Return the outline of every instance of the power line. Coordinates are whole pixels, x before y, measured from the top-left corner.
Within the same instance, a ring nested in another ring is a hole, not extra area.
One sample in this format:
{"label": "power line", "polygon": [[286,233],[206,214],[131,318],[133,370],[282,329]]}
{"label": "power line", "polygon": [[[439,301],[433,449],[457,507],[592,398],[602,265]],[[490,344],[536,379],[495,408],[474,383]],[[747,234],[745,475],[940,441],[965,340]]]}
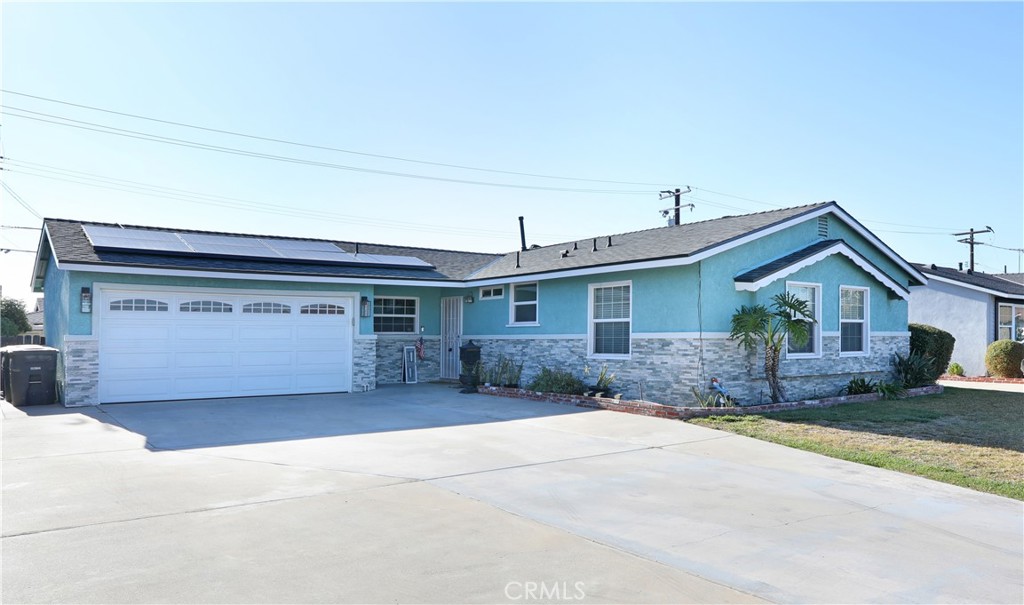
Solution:
{"label": "power line", "polygon": [[13,229],[30,230],[39,231],[42,229],[38,227],[17,226],[5,225],[0,225],[0,229]]}
{"label": "power line", "polygon": [[[76,120],[60,116],[5,106],[4,115],[67,127],[136,139],[229,154],[332,169],[389,176],[463,184],[520,189],[597,194],[626,195],[649,195],[651,191],[645,190],[590,189],[578,188],[568,188],[469,180],[365,168],[280,155],[264,153],[162,136],[144,132],[118,128],[91,122]],[[14,113],[7,110],[11,110],[54,118],[58,121]]]}
{"label": "power line", "polygon": [[31,253],[35,253],[37,250],[22,249],[8,248],[0,248],[0,253],[17,252]]}
{"label": "power line", "polygon": [[42,220],[43,216],[40,214],[26,202],[3,181],[0,181],[0,185],[23,207],[31,213],[35,217]]}
{"label": "power line", "polygon": [[[361,224],[374,227],[382,227],[400,230],[468,235],[492,239],[496,236],[508,235],[506,231],[496,230],[461,228],[448,225],[432,225],[419,222],[407,222],[388,219],[374,219],[334,212],[306,210],[284,205],[249,200],[157,185],[91,173],[66,169],[32,162],[4,158],[5,165],[15,165],[15,171],[8,167],[2,169],[7,172],[105,189],[206,205],[224,207],[285,216],[292,216],[352,224]],[[542,233],[537,235],[558,237],[551,234]]]}
{"label": "power line", "polygon": [[539,178],[611,184],[652,186],[663,187],[664,183],[640,182],[572,177],[478,167],[366,152],[294,141],[196,125],[192,124],[102,108],[8,90],[0,89],[4,93],[115,115],[209,132],[301,147],[396,161],[482,172]]}

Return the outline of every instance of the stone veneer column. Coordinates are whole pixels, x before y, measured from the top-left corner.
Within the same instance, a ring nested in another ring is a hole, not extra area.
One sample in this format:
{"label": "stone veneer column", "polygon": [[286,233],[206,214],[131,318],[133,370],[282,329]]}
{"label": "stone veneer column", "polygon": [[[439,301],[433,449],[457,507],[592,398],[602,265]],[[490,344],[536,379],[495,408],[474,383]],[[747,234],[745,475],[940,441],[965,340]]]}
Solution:
{"label": "stone veneer column", "polygon": [[376,389],[377,369],[377,337],[370,337],[356,337],[354,341],[353,352],[352,391],[359,392]]}
{"label": "stone veneer column", "polygon": [[[402,371],[404,347],[409,346],[415,346],[420,336],[411,335],[377,335],[376,346],[376,383],[381,384],[391,384],[402,383],[404,379]],[[428,382],[440,380],[440,336],[424,336],[424,359],[417,359],[417,368],[418,382]]]}
{"label": "stone veneer column", "polygon": [[58,387],[61,393],[61,400],[66,407],[99,405],[98,389],[99,385],[99,364],[98,360],[99,348],[98,340],[92,337],[84,337],[66,336],[63,343],[61,358],[58,371]]}

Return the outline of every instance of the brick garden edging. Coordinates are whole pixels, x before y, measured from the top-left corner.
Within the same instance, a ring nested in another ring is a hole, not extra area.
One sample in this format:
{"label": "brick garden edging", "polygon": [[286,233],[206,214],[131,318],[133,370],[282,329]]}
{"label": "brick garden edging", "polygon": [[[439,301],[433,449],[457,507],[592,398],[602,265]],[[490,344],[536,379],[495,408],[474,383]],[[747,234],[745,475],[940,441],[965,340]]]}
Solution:
{"label": "brick garden edging", "polygon": [[[715,408],[683,407],[671,406],[652,402],[549,393],[540,393],[524,389],[503,387],[482,386],[477,389],[479,393],[496,396],[548,402],[593,409],[602,409],[639,415],[682,420],[698,417],[753,414],[798,409],[826,408],[849,403],[876,401],[882,399],[878,393],[842,396],[776,404]],[[912,397],[943,393],[943,388],[940,384],[906,390],[906,397]]]}
{"label": "brick garden edging", "polygon": [[1024,384],[1024,378],[1010,378],[990,377],[986,376],[982,377],[968,377],[944,374],[938,378],[944,381],[952,381],[978,383],[1016,384]]}

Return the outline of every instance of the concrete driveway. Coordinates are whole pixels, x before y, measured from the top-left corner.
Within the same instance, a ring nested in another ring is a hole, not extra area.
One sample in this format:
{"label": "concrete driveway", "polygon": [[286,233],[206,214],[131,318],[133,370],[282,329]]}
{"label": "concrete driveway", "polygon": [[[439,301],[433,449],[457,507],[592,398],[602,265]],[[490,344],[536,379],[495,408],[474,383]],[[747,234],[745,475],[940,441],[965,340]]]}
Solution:
{"label": "concrete driveway", "polygon": [[1024,601],[1024,507],[1020,502],[819,456],[679,422],[461,393],[442,385],[418,385],[358,394],[112,405],[89,409],[3,407],[2,602],[21,602],[262,602],[660,602],[804,602],[1019,603]]}

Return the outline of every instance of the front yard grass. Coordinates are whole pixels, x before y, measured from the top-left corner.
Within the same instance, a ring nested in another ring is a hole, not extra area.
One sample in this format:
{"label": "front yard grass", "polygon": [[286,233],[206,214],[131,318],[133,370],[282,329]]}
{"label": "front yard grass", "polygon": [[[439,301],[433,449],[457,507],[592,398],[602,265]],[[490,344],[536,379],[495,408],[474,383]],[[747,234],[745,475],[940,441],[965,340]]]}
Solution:
{"label": "front yard grass", "polygon": [[921,476],[972,489],[1024,500],[1024,395],[1014,393],[947,388],[943,394],[902,400],[849,404],[823,409],[796,410],[765,415],[726,416],[690,419],[689,422],[846,460]]}

